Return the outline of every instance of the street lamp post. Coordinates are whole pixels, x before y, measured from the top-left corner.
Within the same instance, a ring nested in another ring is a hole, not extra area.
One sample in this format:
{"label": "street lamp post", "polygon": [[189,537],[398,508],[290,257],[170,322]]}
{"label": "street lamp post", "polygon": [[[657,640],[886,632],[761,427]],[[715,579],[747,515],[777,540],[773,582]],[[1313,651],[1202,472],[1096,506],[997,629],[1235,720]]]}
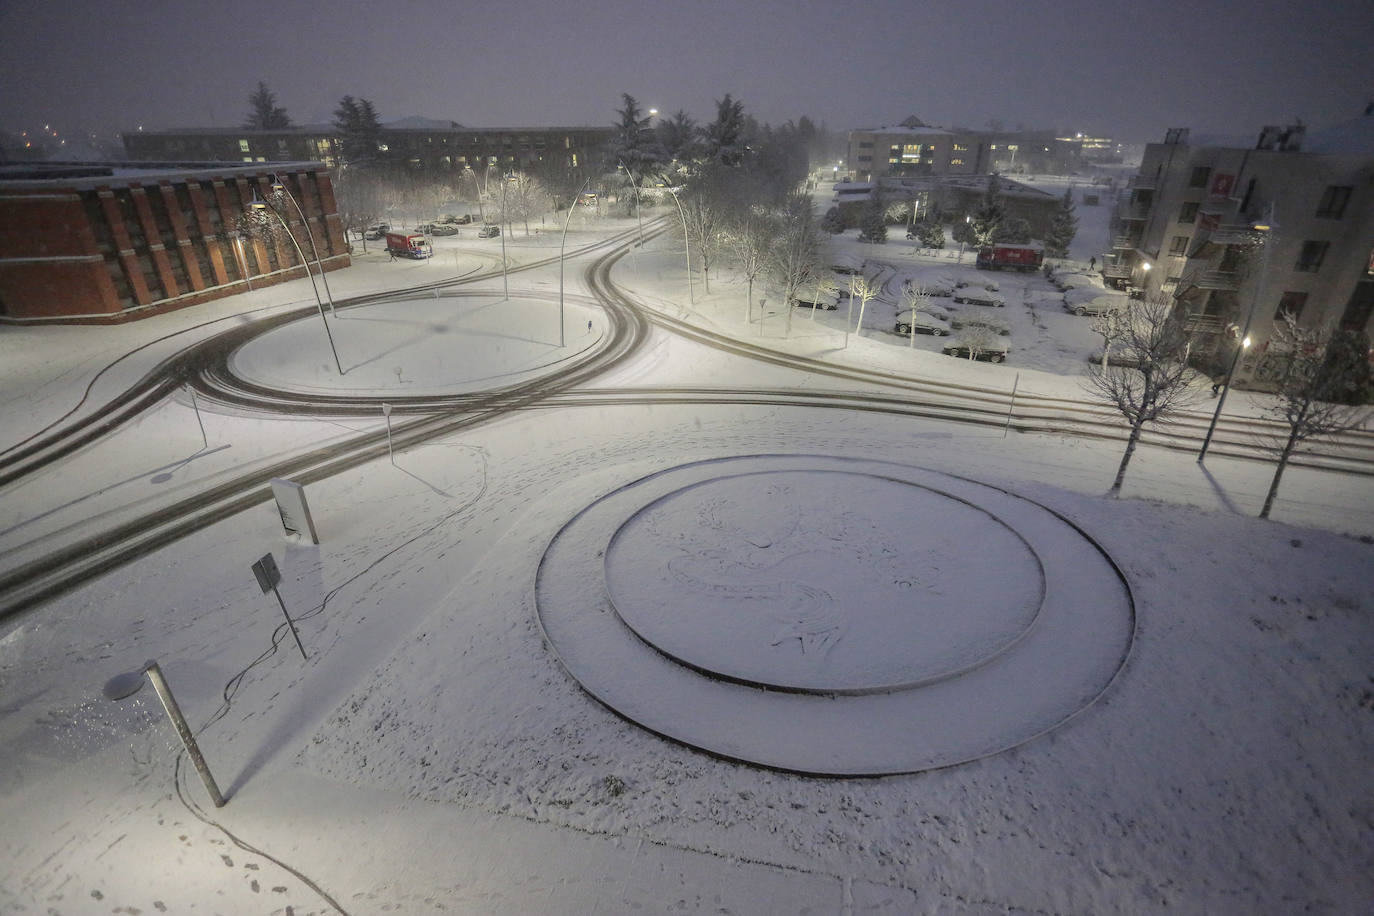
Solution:
{"label": "street lamp post", "polygon": [[684,229],[684,244],[686,251],[686,257],[687,277],[689,289],[689,304],[694,305],[694,293],[691,270],[689,234],[685,218],[685,213],[682,208],[678,197],[672,188],[667,188],[674,201],[677,206]]}
{"label": "street lamp post", "polygon": [[581,199],[583,193],[589,185],[591,179],[590,175],[577,191],[569,207],[560,245],[559,274],[559,302],[560,348],[565,347],[564,296],[564,254],[566,243],[566,237],[571,218],[577,204]]}
{"label": "street lamp post", "polygon": [[508,263],[506,249],[506,235],[509,228],[507,218],[506,196],[507,184],[507,177],[503,174],[501,180],[501,193],[502,225],[500,230],[501,240],[503,272],[503,291],[504,299],[509,300],[508,277]]}
{"label": "street lamp post", "polygon": [[310,271],[308,262],[284,218],[271,204],[256,197],[256,194],[250,206],[253,210],[261,212],[270,211],[280,222],[287,236],[296,250],[311,282],[320,316],[325,328],[328,341],[340,376],[344,373],[324,310],[323,303],[319,295],[319,290],[315,283],[313,275]]}
{"label": "street lamp post", "polygon": [[1231,360],[1220,396],[1197,459],[1198,464],[1203,463],[1217,425],[1241,355],[1251,345],[1249,330],[1257,307],[1263,296],[1264,285],[1266,281],[1273,238],[1274,220],[1271,206],[1267,219],[1263,222],[1252,225],[1252,229],[1263,234],[1264,250],[1259,278],[1256,284],[1256,291],[1239,334],[1241,340]]}
{"label": "street lamp post", "polygon": [[311,244],[316,263],[329,305],[331,315],[337,316],[334,303],[325,272],[310,224],[297,200],[286,188],[284,182],[280,181],[276,173],[271,175],[272,187],[274,194],[278,193],[283,195],[292,203],[306,230],[308,239]]}
{"label": "street lamp post", "polygon": [[638,247],[642,247],[644,240],[642,217],[642,209],[639,195],[638,188],[631,173],[622,161],[618,161],[619,168],[623,169],[629,180],[634,191],[639,228],[639,240]]}

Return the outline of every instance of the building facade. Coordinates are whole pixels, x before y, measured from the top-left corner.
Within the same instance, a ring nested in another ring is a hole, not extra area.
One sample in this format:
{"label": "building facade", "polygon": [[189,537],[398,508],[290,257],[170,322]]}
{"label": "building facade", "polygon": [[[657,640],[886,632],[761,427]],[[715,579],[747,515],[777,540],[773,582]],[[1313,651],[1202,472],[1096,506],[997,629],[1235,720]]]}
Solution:
{"label": "building facade", "polygon": [[1171,294],[1187,314],[1202,346],[1215,352],[1223,363],[1246,334],[1253,341],[1238,363],[1236,384],[1263,387],[1283,367],[1280,357],[1268,353],[1276,324],[1285,312],[1295,315],[1303,325],[1369,332],[1374,306],[1374,114],[1313,133],[1301,126],[1264,128],[1255,141],[1190,142],[1188,129],[1169,130],[1163,143],[1148,144],[1140,169],[1118,201],[1104,277],[1116,285]]}
{"label": "building facade", "polygon": [[[383,126],[378,135],[378,157],[414,172],[444,174],[472,168],[477,171],[491,163],[504,170],[531,170],[541,166],[577,173],[595,160],[598,151],[612,138],[612,127],[466,128],[451,122],[437,122],[432,126]],[[312,125],[273,130],[247,130],[240,128],[203,128],[161,131],[138,131],[123,135],[129,157],[136,160],[195,159],[205,161],[246,162],[315,160],[334,168],[339,162],[340,135],[332,125]]]}
{"label": "building facade", "polygon": [[318,162],[283,162],[237,167],[216,163],[165,162],[154,164],[104,163],[41,163],[0,168],[0,321],[121,322],[191,305],[306,274],[301,255],[330,271],[351,263],[327,170]]}
{"label": "building facade", "polygon": [[913,117],[898,126],[850,131],[846,166],[854,181],[870,181],[881,178],[976,175],[998,172],[1004,174],[1071,174],[1080,167],[1083,138],[1058,137],[1051,131],[992,132],[928,127]]}

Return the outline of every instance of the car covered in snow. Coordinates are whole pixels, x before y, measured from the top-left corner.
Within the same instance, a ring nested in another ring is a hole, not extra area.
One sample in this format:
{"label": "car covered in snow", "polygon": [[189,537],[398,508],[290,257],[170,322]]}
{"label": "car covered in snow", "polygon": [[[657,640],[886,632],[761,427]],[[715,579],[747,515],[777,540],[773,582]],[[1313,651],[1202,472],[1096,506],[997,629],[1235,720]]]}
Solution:
{"label": "car covered in snow", "polygon": [[808,288],[804,287],[796,291],[793,298],[794,306],[808,308],[816,308],[824,310],[837,310],[840,297],[839,293],[833,288],[822,286],[818,289],[813,285]]}
{"label": "car covered in snow", "polygon": [[951,297],[955,292],[956,286],[953,280],[945,275],[936,277],[929,277],[909,278],[903,284],[916,289],[928,296],[943,297]]}
{"label": "car covered in snow", "polygon": [[901,335],[908,335],[912,332],[937,336],[948,336],[952,328],[949,320],[934,313],[923,311],[908,311],[899,315],[894,326],[894,333]]}
{"label": "car covered in snow", "polygon": [[1009,353],[1009,347],[1005,342],[994,340],[974,344],[970,341],[960,338],[944,345],[941,353],[959,358],[980,360],[995,363],[1004,362]]}
{"label": "car covered in snow", "polygon": [[499,226],[489,224],[483,226],[478,230],[477,237],[481,239],[495,238],[501,235],[501,231]]}
{"label": "car covered in snow", "polygon": [[460,232],[456,225],[440,222],[431,226],[428,233],[435,236],[451,236],[458,235]]}
{"label": "car covered in snow", "polygon": [[1066,297],[1064,307],[1066,311],[1079,316],[1091,315],[1095,316],[1118,313],[1125,309],[1129,298],[1124,295],[1100,295],[1087,300],[1075,301]]}
{"label": "car covered in snow", "polygon": [[970,287],[954,290],[953,301],[957,303],[964,303],[995,307],[1005,307],[1005,300],[999,295],[991,291]]}
{"label": "car covered in snow", "polygon": [[1000,336],[1010,336],[1010,327],[1006,322],[999,319],[979,314],[961,314],[954,315],[950,322],[950,326],[955,330],[976,329],[982,329]]}

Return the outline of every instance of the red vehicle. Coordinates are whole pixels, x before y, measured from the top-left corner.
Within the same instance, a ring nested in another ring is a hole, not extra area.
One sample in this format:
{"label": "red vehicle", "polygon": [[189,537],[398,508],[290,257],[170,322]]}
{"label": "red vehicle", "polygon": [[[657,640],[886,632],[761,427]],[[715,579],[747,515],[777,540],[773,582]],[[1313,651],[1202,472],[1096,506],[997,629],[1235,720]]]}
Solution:
{"label": "red vehicle", "polygon": [[1019,244],[996,244],[979,250],[976,260],[976,267],[982,269],[1014,269],[1028,272],[1038,270],[1043,264],[1043,247],[1039,245]]}
{"label": "red vehicle", "polygon": [[387,250],[398,257],[405,257],[415,259],[423,259],[432,256],[432,247],[423,234],[400,231],[388,231],[385,236]]}

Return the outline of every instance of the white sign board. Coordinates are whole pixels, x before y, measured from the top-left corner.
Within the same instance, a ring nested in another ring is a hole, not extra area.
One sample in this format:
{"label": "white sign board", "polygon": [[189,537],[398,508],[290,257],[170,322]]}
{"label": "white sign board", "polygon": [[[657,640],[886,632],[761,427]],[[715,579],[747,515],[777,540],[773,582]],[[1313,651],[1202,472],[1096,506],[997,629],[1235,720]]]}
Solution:
{"label": "white sign board", "polygon": [[302,486],[296,482],[274,477],[270,482],[284,529],[289,534],[298,534],[308,538],[311,543],[318,544],[319,540]]}

